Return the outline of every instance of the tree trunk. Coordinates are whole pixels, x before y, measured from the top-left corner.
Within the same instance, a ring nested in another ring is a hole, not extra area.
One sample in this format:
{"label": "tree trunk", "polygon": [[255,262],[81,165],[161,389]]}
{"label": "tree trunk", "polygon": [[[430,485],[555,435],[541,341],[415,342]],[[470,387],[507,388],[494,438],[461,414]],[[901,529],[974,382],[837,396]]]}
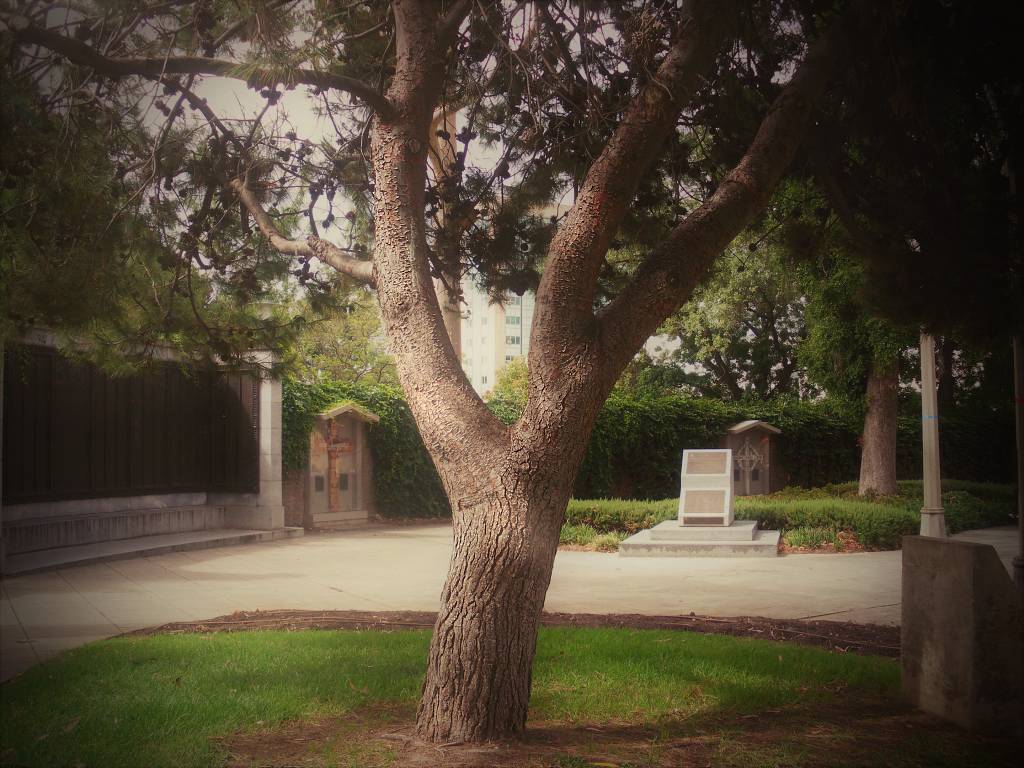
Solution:
{"label": "tree trunk", "polygon": [[622,370],[654,329],[689,295],[714,258],[764,205],[797,147],[816,95],[823,90],[831,69],[830,44],[817,44],[766,118],[745,157],[702,211],[688,216],[680,238],[665,242],[675,270],[680,250],[688,254],[682,275],[653,263],[639,280],[655,279],[634,303],[624,291],[617,306],[642,313],[626,321],[616,313],[595,315],[594,303],[602,261],[643,177],[674,128],[679,112],[722,46],[727,18],[717,3],[686,4],[677,37],[652,82],[636,97],[590,171],[548,250],[531,329],[528,400],[521,418],[510,428],[498,421],[475,393],[461,369],[433,285],[424,209],[430,127],[445,78],[447,49],[455,43],[461,17],[472,4],[454,3],[439,34],[440,1],[394,0],[396,71],[387,95],[391,109],[374,119],[371,131],[375,212],[374,276],[381,312],[403,391],[453,508],[454,549],[433,635],[416,727],[418,735],[437,744],[519,736],[525,729],[538,624],[550,578],[566,504],[598,412]]}
{"label": "tree trunk", "polygon": [[[455,521],[454,549],[431,644],[427,671],[417,717],[418,736],[436,743],[475,741],[521,735],[525,729],[539,621],[552,571],[564,510],[570,490],[568,481],[563,488],[556,489],[546,498],[529,489],[533,499],[509,492],[506,485],[476,501],[461,501]],[[530,488],[532,478],[523,476],[517,488]]]}
{"label": "tree trunk", "polygon": [[868,381],[859,484],[858,495],[892,495],[897,492],[896,473],[896,452],[898,393],[898,363],[895,359],[883,363],[873,362]]}

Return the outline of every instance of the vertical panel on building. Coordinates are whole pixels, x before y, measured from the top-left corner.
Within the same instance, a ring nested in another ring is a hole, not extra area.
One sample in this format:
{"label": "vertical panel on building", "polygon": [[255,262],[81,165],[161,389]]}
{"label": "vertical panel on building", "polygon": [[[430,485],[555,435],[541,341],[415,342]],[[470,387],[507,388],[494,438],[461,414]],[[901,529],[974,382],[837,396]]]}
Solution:
{"label": "vertical panel on building", "polygon": [[5,396],[3,400],[3,501],[8,504],[65,499],[213,490],[259,492],[258,437],[258,381],[252,376],[204,371],[186,375],[174,364],[158,363],[139,375],[115,379],[91,366],[69,362],[51,349],[39,347],[9,347],[5,352]]}

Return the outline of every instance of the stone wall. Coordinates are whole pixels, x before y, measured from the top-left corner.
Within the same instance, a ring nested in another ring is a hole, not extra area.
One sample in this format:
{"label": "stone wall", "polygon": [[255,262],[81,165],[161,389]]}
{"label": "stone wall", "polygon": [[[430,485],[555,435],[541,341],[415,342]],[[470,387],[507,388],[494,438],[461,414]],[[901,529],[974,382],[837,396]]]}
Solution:
{"label": "stone wall", "polygon": [[139,537],[225,528],[223,508],[203,505],[195,506],[170,506],[77,514],[62,517],[56,516],[27,517],[17,520],[6,520],[3,524],[6,554],[16,554],[59,547],[74,546]]}

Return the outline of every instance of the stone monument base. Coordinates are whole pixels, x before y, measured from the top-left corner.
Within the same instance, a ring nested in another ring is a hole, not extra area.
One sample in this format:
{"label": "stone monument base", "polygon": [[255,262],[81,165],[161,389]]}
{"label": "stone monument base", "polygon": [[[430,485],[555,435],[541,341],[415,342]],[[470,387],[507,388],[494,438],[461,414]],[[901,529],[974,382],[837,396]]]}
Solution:
{"label": "stone monument base", "polygon": [[626,557],[777,557],[780,532],[760,530],[756,521],[735,520],[730,526],[682,526],[676,518],[661,523],[650,529],[642,531],[624,540],[620,545],[619,554]]}

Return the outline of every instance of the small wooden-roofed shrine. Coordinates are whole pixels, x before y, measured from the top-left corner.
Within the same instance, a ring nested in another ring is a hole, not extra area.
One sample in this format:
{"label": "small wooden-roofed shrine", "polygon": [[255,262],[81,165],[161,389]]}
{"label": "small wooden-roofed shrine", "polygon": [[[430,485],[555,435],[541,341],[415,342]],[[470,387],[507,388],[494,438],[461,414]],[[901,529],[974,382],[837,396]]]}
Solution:
{"label": "small wooden-roofed shrine", "polygon": [[785,483],[785,475],[782,465],[777,459],[776,436],[781,435],[781,430],[767,422],[753,419],[740,422],[727,428],[720,447],[731,449],[733,454],[733,491],[735,496],[743,496],[770,493],[783,487]]}
{"label": "small wooden-roofed shrine", "polygon": [[351,524],[367,520],[375,511],[372,459],[367,441],[367,426],[379,422],[379,417],[367,408],[351,400],[344,400],[334,404],[319,414],[310,436],[310,447],[306,494],[306,527],[320,527],[333,524]]}

